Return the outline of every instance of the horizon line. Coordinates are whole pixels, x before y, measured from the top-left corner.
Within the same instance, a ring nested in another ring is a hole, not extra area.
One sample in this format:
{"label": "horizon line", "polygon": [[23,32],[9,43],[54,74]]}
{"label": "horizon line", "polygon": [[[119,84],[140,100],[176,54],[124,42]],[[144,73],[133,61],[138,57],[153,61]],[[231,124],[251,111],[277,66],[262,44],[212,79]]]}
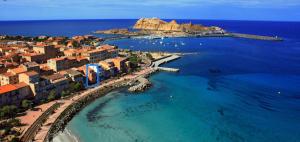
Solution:
{"label": "horizon line", "polygon": [[[66,18],[68,19],[29,19],[11,20],[0,20],[0,22],[14,22],[31,21],[71,21],[88,20],[137,20],[141,18],[116,18],[98,19],[93,18],[81,19],[71,19]],[[219,21],[249,21],[266,22],[300,22],[300,21],[294,20],[261,20],[237,19],[203,19],[191,18],[187,19],[179,18],[160,18],[158,19],[167,20],[202,20]],[[147,17],[150,18],[154,18],[152,17]],[[144,16],[143,18],[145,18]],[[156,16],[155,18],[157,18]]]}

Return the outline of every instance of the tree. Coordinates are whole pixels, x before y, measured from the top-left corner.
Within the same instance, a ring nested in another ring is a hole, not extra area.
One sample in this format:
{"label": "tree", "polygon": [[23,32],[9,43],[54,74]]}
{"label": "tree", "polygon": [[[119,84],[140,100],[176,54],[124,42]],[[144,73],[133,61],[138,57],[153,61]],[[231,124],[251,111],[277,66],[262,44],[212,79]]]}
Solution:
{"label": "tree", "polygon": [[82,88],[82,84],[78,82],[74,84],[76,85],[74,87],[75,91],[80,91]]}
{"label": "tree", "polygon": [[31,108],[32,108],[33,104],[33,102],[29,100],[23,100],[21,106],[26,109]]}
{"label": "tree", "polygon": [[70,95],[69,91],[62,91],[61,95],[62,97],[66,97],[66,96]]}
{"label": "tree", "polygon": [[1,118],[5,118],[9,117],[10,118],[16,116],[16,115],[18,111],[17,107],[13,105],[9,106],[5,106],[1,108],[0,112],[0,116]]}
{"label": "tree", "polygon": [[83,87],[81,83],[77,82],[75,83],[71,83],[70,86],[70,92],[76,92],[82,90]]}
{"label": "tree", "polygon": [[140,57],[139,59],[137,55],[133,54],[131,56],[130,54],[129,61],[132,63],[133,67],[137,67],[138,65],[141,61]]}
{"label": "tree", "polygon": [[51,90],[47,99],[49,100],[47,101],[52,101],[56,99],[56,91],[55,90]]}
{"label": "tree", "polygon": [[10,125],[14,126],[12,127],[21,126],[21,122],[20,119],[14,118],[10,120],[9,121]]}

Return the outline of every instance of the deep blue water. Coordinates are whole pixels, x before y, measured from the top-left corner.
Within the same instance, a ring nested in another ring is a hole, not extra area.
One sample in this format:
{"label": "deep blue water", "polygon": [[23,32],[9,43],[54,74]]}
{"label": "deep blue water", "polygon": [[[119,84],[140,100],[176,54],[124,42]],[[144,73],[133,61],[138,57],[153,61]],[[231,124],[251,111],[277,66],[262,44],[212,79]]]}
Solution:
{"label": "deep blue water", "polygon": [[[283,42],[260,41],[247,39],[225,38],[186,38],[164,39],[160,45],[161,40],[129,39],[107,42],[117,45],[121,48],[128,48],[133,50],[152,51],[190,52],[199,54],[185,56],[178,60],[167,64],[164,66],[180,68],[180,73],[158,73],[150,78],[154,86],[146,92],[135,95],[129,93],[125,90],[117,91],[97,100],[82,111],[68,124],[67,129],[73,133],[80,141],[87,142],[99,141],[108,142],[122,141],[165,142],[193,142],[197,141],[212,142],[264,142],[268,141],[277,142],[300,142],[300,136],[300,23],[294,22],[269,22],[247,21],[214,21],[200,20],[191,22],[207,25],[215,25],[220,26],[231,32],[236,32],[278,36],[285,38]],[[0,34],[47,35],[60,35],[69,36],[81,34],[89,34],[94,30],[122,27],[130,28],[134,24],[135,20],[83,20],[81,21],[37,21],[15,22],[0,22]],[[54,139],[58,142],[68,131]],[[221,71],[217,73],[210,72],[212,69]]]}

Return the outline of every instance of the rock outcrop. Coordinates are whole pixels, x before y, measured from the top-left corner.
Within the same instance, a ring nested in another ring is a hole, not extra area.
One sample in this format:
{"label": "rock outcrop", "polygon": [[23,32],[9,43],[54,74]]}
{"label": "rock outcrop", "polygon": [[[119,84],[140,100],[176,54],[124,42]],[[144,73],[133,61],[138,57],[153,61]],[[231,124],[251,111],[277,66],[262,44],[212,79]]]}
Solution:
{"label": "rock outcrop", "polygon": [[189,33],[193,32],[210,31],[217,30],[221,30],[221,28],[215,27],[207,27],[197,24],[188,23],[184,24],[179,24],[174,20],[170,21],[172,22],[167,22],[157,18],[140,18],[136,23],[133,28],[135,29],[144,30],[162,31],[171,32],[185,32]]}
{"label": "rock outcrop", "polygon": [[138,84],[129,88],[128,91],[133,92],[141,92],[145,90],[151,86],[151,83],[148,79],[141,77],[136,80],[136,81]]}

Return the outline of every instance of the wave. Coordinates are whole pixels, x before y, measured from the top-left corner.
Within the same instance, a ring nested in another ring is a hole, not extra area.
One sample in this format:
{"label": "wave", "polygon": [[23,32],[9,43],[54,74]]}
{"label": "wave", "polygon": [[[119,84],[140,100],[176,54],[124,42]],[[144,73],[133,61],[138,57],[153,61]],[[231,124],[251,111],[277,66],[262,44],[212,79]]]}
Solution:
{"label": "wave", "polygon": [[55,142],[80,142],[80,139],[74,135],[71,131],[72,130],[70,130],[66,128],[63,132],[61,132],[55,137],[54,138],[52,141]]}

